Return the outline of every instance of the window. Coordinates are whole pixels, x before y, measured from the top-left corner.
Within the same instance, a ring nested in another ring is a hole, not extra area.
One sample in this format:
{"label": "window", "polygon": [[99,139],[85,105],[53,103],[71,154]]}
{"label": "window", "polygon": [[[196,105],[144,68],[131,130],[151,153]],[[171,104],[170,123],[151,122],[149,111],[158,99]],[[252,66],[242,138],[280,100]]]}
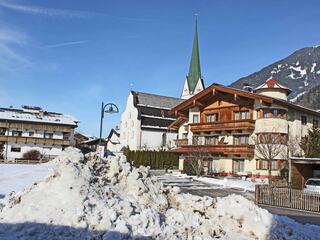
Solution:
{"label": "window", "polygon": [[63,139],[65,140],[69,140],[70,136],[70,133],[63,133]]}
{"label": "window", "polygon": [[249,143],[249,135],[237,135],[239,136],[234,136],[234,145],[238,145],[247,144]]}
{"label": "window", "polygon": [[313,122],[313,126],[314,128],[318,128],[319,125],[318,120],[314,119]]}
{"label": "window", "polygon": [[11,152],[21,152],[21,147],[11,147]]}
{"label": "window", "polygon": [[281,109],[277,112],[279,113],[278,116],[280,119],[286,119],[286,111]]}
{"label": "window", "polygon": [[239,112],[234,112],[234,120],[241,120],[250,119],[250,115],[249,111],[241,111]]}
{"label": "window", "polygon": [[217,122],[218,120],[218,113],[214,113],[216,114],[210,114],[206,115],[206,122]]}
{"label": "window", "polygon": [[6,128],[0,128],[0,135],[3,136],[4,136],[6,132]]}
{"label": "window", "polygon": [[[257,165],[256,168],[258,170],[268,170],[269,168],[269,161],[267,160],[256,160]],[[280,168],[280,164],[277,164],[281,162],[277,160],[272,160],[271,163],[271,170],[276,171],[274,170],[279,170]]]}
{"label": "window", "polygon": [[277,166],[277,162],[278,161],[275,160],[271,161],[271,170],[277,170],[278,169]]}
{"label": "window", "polygon": [[187,139],[188,135],[188,133],[182,133],[182,137],[183,139]]}
{"label": "window", "polygon": [[303,125],[307,125],[307,117],[303,115],[301,117],[301,124]]}
{"label": "window", "polygon": [[249,119],[250,117],[249,111],[242,111],[241,114],[241,119]]}
{"label": "window", "polygon": [[271,114],[270,115],[270,110],[268,109],[263,109],[263,118],[270,118]]}
{"label": "window", "polygon": [[44,133],[44,138],[48,139],[52,139],[53,137],[53,133],[45,132]]}
{"label": "window", "polygon": [[34,136],[34,132],[31,132],[31,130],[28,134],[29,137],[33,137]]}
{"label": "window", "polygon": [[162,136],[162,146],[165,147],[167,143],[167,137],[166,133],[163,133]]}
{"label": "window", "polygon": [[194,116],[193,114],[193,123],[199,123],[199,115],[195,114]]}
{"label": "window", "polygon": [[263,118],[275,118],[286,119],[286,110],[280,109],[264,109],[262,110],[263,112]]}
{"label": "window", "polygon": [[12,136],[21,137],[22,135],[22,131],[18,131],[14,130],[12,132]]}
{"label": "window", "polygon": [[234,112],[234,120],[240,120],[240,112]]}
{"label": "window", "polygon": [[216,136],[206,136],[205,139],[205,145],[217,145],[219,141],[218,142],[218,137]]}

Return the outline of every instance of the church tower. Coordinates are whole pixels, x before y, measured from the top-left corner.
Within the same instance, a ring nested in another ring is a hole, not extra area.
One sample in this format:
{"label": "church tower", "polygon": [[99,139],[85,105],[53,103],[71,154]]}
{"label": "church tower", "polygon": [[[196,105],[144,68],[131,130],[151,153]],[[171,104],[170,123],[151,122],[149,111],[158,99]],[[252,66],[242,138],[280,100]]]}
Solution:
{"label": "church tower", "polygon": [[189,72],[186,78],[181,96],[182,99],[189,99],[189,98],[203,90],[204,90],[204,83],[201,75],[200,62],[199,52],[198,37],[197,22],[197,18],[196,16],[195,23],[195,28],[194,39],[193,43],[192,54],[190,63]]}

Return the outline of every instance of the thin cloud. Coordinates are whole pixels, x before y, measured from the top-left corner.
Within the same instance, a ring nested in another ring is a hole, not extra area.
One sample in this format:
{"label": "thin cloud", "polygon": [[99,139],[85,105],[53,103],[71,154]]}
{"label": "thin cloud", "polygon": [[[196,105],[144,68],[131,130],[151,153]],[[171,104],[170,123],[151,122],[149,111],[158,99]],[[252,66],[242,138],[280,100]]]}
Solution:
{"label": "thin cloud", "polygon": [[91,15],[93,14],[88,12],[83,11],[79,11],[66,9],[57,9],[38,6],[32,5],[26,5],[18,4],[6,1],[7,0],[0,0],[0,6],[7,9],[15,11],[17,11],[28,14],[41,15],[47,16],[50,17],[61,17],[82,18],[87,17]]}
{"label": "thin cloud", "polygon": [[10,31],[8,28],[0,27],[0,67],[4,68],[9,69],[18,62],[29,64],[29,61],[19,52],[21,52],[21,48],[25,46],[27,41],[27,40],[26,36],[22,33],[10,29]]}
{"label": "thin cloud", "polygon": [[94,16],[102,16],[112,18],[116,20],[132,21],[136,21],[145,22],[153,21],[154,19],[150,18],[130,17],[117,16],[105,13],[90,12],[86,11],[81,11],[66,9],[62,9],[50,8],[34,5],[26,5],[15,3],[10,2],[6,0],[0,0],[0,7],[2,7],[10,10],[15,11],[21,12],[26,14],[41,15],[49,17],[58,17],[81,18],[86,18]]}
{"label": "thin cloud", "polygon": [[83,40],[81,41],[74,41],[59,43],[45,46],[45,48],[54,48],[63,47],[75,45],[84,44],[88,42],[88,41]]}

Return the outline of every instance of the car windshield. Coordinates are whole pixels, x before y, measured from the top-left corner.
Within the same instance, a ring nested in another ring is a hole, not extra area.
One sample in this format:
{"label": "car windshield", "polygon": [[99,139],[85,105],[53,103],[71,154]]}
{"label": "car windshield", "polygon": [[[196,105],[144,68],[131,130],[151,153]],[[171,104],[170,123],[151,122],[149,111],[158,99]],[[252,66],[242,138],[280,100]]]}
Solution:
{"label": "car windshield", "polygon": [[308,186],[320,186],[320,180],[308,180],[306,184]]}

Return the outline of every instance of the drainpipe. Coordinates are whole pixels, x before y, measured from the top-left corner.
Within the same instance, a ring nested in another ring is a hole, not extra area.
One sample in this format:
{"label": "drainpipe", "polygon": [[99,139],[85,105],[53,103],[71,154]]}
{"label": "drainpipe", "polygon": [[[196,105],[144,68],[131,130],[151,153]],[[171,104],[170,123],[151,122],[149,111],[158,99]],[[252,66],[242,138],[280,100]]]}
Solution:
{"label": "drainpipe", "polygon": [[[292,176],[291,171],[292,171],[291,158],[289,150],[289,148],[287,145],[287,154],[289,165],[289,170],[288,183],[289,187],[291,187],[292,179],[291,180]],[[290,134],[289,124],[288,125],[288,142],[289,140],[290,135],[289,132]]]}

